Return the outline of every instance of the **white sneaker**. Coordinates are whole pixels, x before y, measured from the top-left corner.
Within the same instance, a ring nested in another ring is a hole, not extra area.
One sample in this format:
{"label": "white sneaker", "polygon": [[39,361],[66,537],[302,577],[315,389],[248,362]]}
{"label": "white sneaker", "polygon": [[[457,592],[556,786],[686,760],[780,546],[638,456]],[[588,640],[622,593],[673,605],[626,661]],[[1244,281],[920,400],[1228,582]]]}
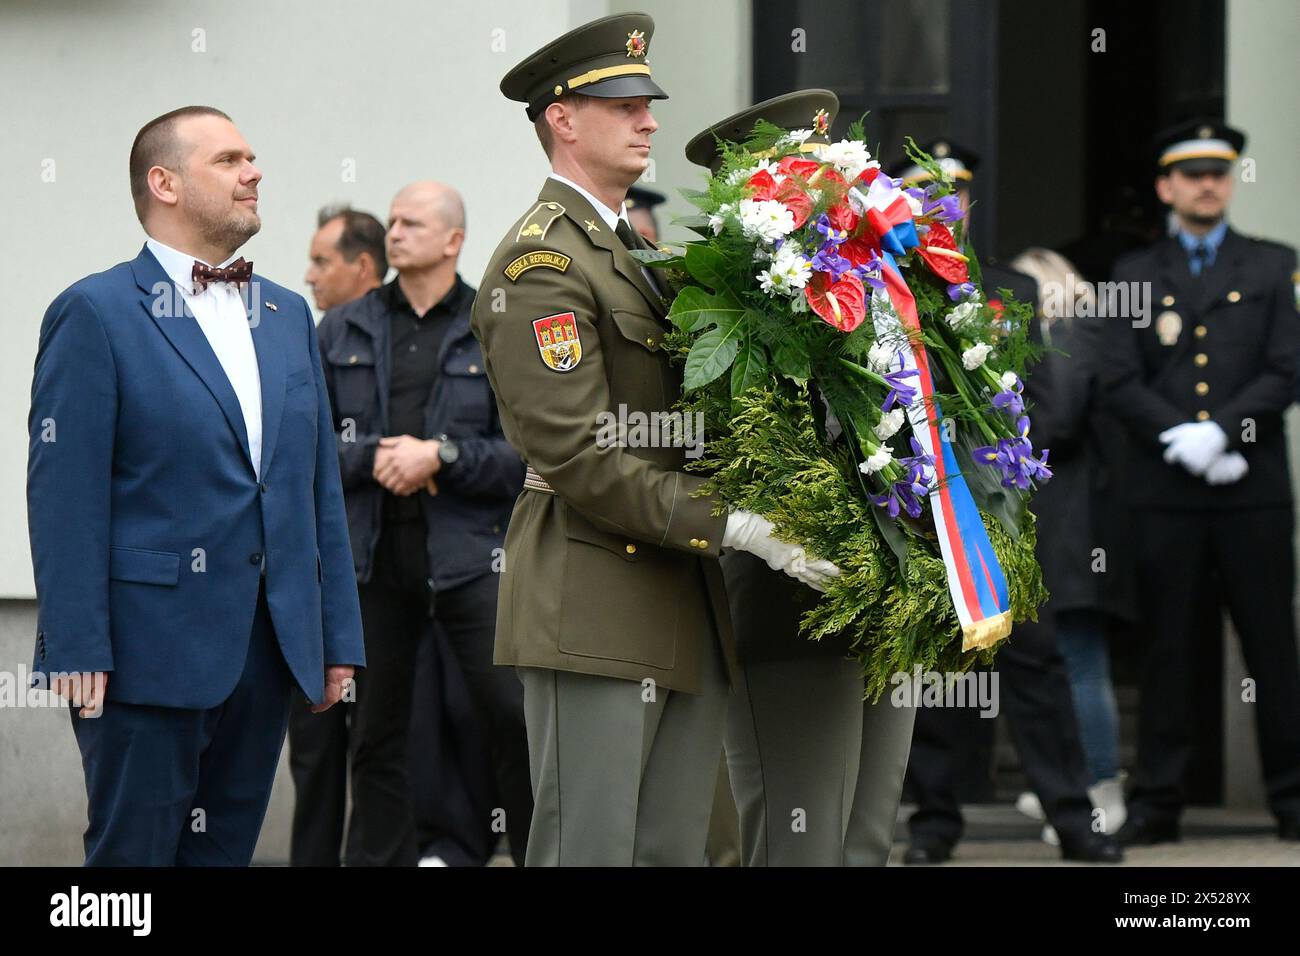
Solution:
{"label": "white sneaker", "polygon": [[432,855],[420,859],[417,865],[420,867],[448,867],[448,865],[440,856]]}
{"label": "white sneaker", "polygon": [[1016,809],[1024,815],[1035,820],[1044,821],[1046,817],[1038,797],[1031,790],[1020,793],[1015,803]]}
{"label": "white sneaker", "polygon": [[1088,794],[1094,808],[1102,811],[1103,832],[1110,834],[1116,833],[1126,820],[1127,816],[1122,780],[1117,777],[1102,780],[1088,788]]}

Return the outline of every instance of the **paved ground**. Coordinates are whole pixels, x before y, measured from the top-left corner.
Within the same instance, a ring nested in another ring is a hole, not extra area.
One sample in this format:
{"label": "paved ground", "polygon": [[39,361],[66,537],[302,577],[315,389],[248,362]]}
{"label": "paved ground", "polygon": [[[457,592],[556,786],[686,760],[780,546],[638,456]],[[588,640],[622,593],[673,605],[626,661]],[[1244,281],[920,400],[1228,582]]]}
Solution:
{"label": "paved ground", "polygon": [[[1124,866],[1187,866],[1191,867],[1300,866],[1300,843],[1279,841],[1272,817],[1264,812],[1246,812],[1212,808],[1191,808],[1183,815],[1183,839],[1177,843],[1127,850]],[[1041,826],[1006,804],[970,806],[965,809],[966,835],[946,866],[1055,866],[1078,865],[1060,860],[1059,850],[1040,841]],[[912,808],[904,806],[901,811],[890,865],[901,865],[907,831],[905,821]]]}

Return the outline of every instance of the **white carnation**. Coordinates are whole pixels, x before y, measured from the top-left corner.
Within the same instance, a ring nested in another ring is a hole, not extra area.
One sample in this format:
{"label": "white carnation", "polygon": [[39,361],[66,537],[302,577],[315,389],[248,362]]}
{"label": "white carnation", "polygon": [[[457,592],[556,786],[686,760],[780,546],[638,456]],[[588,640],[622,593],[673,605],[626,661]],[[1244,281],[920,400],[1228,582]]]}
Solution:
{"label": "white carnation", "polygon": [[878,340],[871,347],[868,354],[868,362],[873,371],[886,372],[892,368],[898,352],[886,343]]}
{"label": "white carnation", "polygon": [[892,452],[888,445],[881,445],[878,450],[859,465],[859,470],[866,475],[871,475],[883,469],[893,460]]}
{"label": "white carnation", "polygon": [[890,411],[883,413],[880,422],[873,428],[873,432],[877,438],[883,442],[897,433],[900,429],[905,419],[905,412],[900,408],[895,408]]}
{"label": "white carnation", "polygon": [[1000,383],[1004,389],[1013,390],[1017,387],[1018,382],[1018,378],[1013,371],[1008,371],[1003,373],[1000,379]]}
{"label": "white carnation", "polygon": [[965,369],[973,371],[983,365],[992,349],[991,345],[984,343],[976,343],[962,352],[962,362]]}
{"label": "white carnation", "polygon": [[781,203],[773,200],[754,200],[746,199],[739,203],[739,216],[743,234],[750,239],[758,238],[765,242],[770,243],[789,234],[795,227],[794,214]]}
{"label": "white carnation", "polygon": [[959,304],[947,315],[947,321],[953,329],[959,329],[971,320],[978,313],[980,305],[977,301],[969,300]]}

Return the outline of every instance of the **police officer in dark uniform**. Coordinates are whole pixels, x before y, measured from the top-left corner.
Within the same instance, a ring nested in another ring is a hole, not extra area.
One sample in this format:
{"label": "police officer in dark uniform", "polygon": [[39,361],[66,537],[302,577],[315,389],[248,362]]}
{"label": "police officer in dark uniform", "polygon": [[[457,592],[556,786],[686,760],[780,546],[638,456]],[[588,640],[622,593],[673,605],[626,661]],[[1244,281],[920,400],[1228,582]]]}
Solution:
{"label": "police officer in dark uniform", "polygon": [[652,245],[659,245],[659,223],[654,209],[666,202],[666,197],[661,193],[639,185],[634,185],[628,189],[624,204],[629,216],[629,221],[634,231]]}
{"label": "police officer in dark uniform", "polygon": [[1177,841],[1195,706],[1189,641],[1197,599],[1216,578],[1238,632],[1253,685],[1243,689],[1242,702],[1253,703],[1268,800],[1283,839],[1300,840],[1300,681],[1293,607],[1292,495],[1282,414],[1293,399],[1300,331],[1290,282],[1297,262],[1294,248],[1246,237],[1228,227],[1225,216],[1233,185],[1233,164],[1245,143],[1244,133],[1213,120],[1194,120],[1157,137],[1157,196],[1173,210],[1176,233],[1119,261],[1112,278],[1132,292],[1150,282],[1149,308],[1107,318],[1103,399],[1134,439],[1127,489],[1137,516],[1139,603],[1150,643],[1142,677],[1138,759],[1126,823],[1118,835],[1125,846]]}
{"label": "police officer in dark uniform", "polygon": [[[1025,774],[1059,840],[1063,859],[1089,862],[1119,863],[1123,855],[1114,838],[1094,830],[1093,810],[1087,791],[1089,781],[1066,673],[1048,614],[1038,621],[1017,624],[1010,639],[1000,646],[995,664],[1001,680],[998,686]],[[959,757],[982,732],[977,711],[959,708],[922,708],[916,717],[907,781],[918,808],[909,819],[910,845],[904,859],[908,863],[939,863],[948,859],[964,828],[956,787]],[[1037,282],[1031,277],[981,258],[984,299],[998,308],[1005,288],[1018,302],[1036,303],[1038,295]],[[923,147],[958,185],[963,211],[969,210],[969,186],[979,159],[976,153],[944,138]],[[1034,419],[1051,414],[1053,392],[1029,375],[1024,390]],[[908,187],[929,182],[929,173],[905,160],[898,160],[888,170]]]}

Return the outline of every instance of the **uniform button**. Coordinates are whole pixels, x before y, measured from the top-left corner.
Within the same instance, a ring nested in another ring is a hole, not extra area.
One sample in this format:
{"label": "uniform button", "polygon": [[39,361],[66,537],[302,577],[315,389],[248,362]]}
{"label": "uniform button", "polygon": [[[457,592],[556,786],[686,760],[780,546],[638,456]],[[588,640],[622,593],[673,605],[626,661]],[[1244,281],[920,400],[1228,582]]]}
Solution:
{"label": "uniform button", "polygon": [[260,490],[265,494],[268,490],[268,483],[264,481],[260,483]]}
{"label": "uniform button", "polygon": [[635,544],[630,543],[625,546],[626,553],[630,555],[635,554],[637,549]]}
{"label": "uniform button", "polygon": [[708,549],[709,544],[707,539],[701,539],[698,546],[702,550]]}
{"label": "uniform button", "polygon": [[1171,306],[1175,304],[1175,300],[1174,296],[1170,295],[1165,295],[1162,299],[1162,305],[1166,307]]}
{"label": "uniform button", "polygon": [[413,353],[418,350],[417,344],[411,344],[409,347],[409,352]]}
{"label": "uniform button", "polygon": [[492,530],[494,534],[499,534],[500,532],[500,528],[499,524],[493,526]]}
{"label": "uniform button", "polygon": [[1227,294],[1227,302],[1234,303],[1240,301],[1241,297],[1240,291],[1232,290]]}
{"label": "uniform button", "polygon": [[358,356],[354,354],[349,357],[348,362],[350,364],[356,364],[358,361]]}
{"label": "uniform button", "polygon": [[1194,329],[1194,333],[1197,338],[1203,338],[1207,334],[1208,330],[1204,325],[1197,325]]}
{"label": "uniform button", "polygon": [[699,539],[695,538],[691,538],[689,542],[689,546],[695,548],[699,546]]}
{"label": "uniform button", "polygon": [[1209,388],[1208,383],[1202,381],[1197,383],[1196,382],[1195,391],[1197,395],[1202,396],[1208,394]]}
{"label": "uniform button", "polygon": [[477,374],[479,371],[479,367],[475,364],[471,364],[468,368],[469,374]]}
{"label": "uniform button", "polygon": [[1208,362],[1208,355],[1204,353],[1197,353],[1194,358],[1195,364],[1199,367],[1204,367]]}
{"label": "uniform button", "polygon": [[655,340],[651,337],[647,337],[646,342],[647,346],[653,348],[655,344]]}
{"label": "uniform button", "polygon": [[1205,410],[1201,410],[1197,412],[1196,417],[1197,421],[1206,421],[1211,417],[1209,412]]}
{"label": "uniform button", "polygon": [[253,552],[249,557],[249,563],[255,565],[260,565],[262,561],[263,556],[261,552]]}

